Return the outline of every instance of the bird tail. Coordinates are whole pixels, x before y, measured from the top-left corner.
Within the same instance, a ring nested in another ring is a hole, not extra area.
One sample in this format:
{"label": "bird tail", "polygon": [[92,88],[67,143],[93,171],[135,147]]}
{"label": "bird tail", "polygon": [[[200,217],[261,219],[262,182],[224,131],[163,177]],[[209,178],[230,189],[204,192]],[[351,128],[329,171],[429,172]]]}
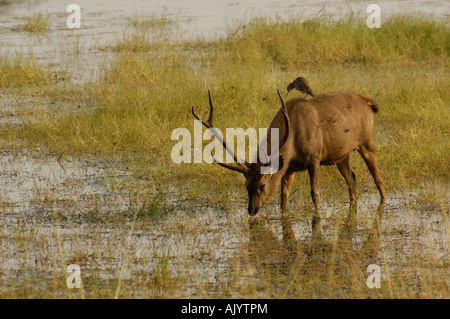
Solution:
{"label": "bird tail", "polygon": [[365,101],[371,108],[374,113],[377,113],[379,111],[379,107],[378,103],[374,99],[364,96],[360,95]]}
{"label": "bird tail", "polygon": [[309,95],[313,97],[315,97],[315,95],[308,81],[303,77],[299,77],[297,78],[287,86],[287,93],[289,93],[292,89],[296,88],[295,89],[301,92]]}

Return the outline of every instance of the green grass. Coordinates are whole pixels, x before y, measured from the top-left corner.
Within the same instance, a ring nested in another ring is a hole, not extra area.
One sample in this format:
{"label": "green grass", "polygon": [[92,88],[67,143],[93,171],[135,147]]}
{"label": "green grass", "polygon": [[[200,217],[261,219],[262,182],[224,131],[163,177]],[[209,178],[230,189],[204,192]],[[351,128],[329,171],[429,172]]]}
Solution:
{"label": "green grass", "polygon": [[[364,20],[351,16],[336,22],[326,18],[285,22],[279,19],[255,19],[243,28],[237,28],[227,37],[211,41],[178,41],[166,35],[151,40],[141,29],[125,35],[112,46],[117,55],[102,72],[101,77],[92,79],[83,89],[85,99],[91,99],[94,109],[56,113],[52,116],[36,116],[26,125],[2,132],[10,139],[21,137],[30,145],[40,145],[52,152],[76,154],[133,154],[136,168],[148,174],[176,178],[209,177],[212,171],[220,175],[232,175],[213,165],[176,165],[171,163],[170,152],[175,142],[170,139],[173,128],[185,127],[193,131],[193,118],[189,110],[194,104],[201,116],[207,116],[207,88],[211,89],[214,104],[216,108],[215,125],[220,128],[233,127],[267,127],[279,106],[276,89],[284,90],[287,84],[299,75],[306,76],[316,92],[346,89],[370,96],[378,100],[382,110],[376,116],[376,137],[380,167],[388,186],[400,185],[398,181],[403,178],[418,185],[431,177],[446,180],[449,175],[448,156],[449,152],[450,112],[448,107],[450,87],[449,74],[449,29],[444,22],[414,16],[396,16],[386,19],[380,29],[368,29]],[[357,173],[365,181],[369,176],[362,160],[352,160]],[[11,71],[2,81],[14,81]],[[328,178],[328,170],[324,169],[324,179]]]}
{"label": "green grass", "polygon": [[28,32],[31,33],[42,33],[49,30],[51,25],[50,18],[50,14],[44,14],[40,12],[39,12],[31,16],[23,18],[24,22],[16,26],[15,30]]}
{"label": "green grass", "polygon": [[35,58],[27,58],[20,54],[16,54],[13,56],[0,56],[0,89],[5,88],[23,88],[41,86],[46,85],[52,82],[54,76],[53,72],[47,70],[36,62]]}
{"label": "green grass", "polygon": [[167,14],[164,13],[159,16],[154,14],[148,16],[136,14],[128,18],[129,23],[134,27],[140,29],[160,29],[165,28],[170,25],[174,25],[175,21],[167,17]]}
{"label": "green grass", "polygon": [[152,44],[148,41],[148,37],[144,31],[136,32],[123,35],[122,39],[118,41],[112,48],[115,51],[121,52],[128,51],[136,53],[137,52],[149,52],[152,48]]}

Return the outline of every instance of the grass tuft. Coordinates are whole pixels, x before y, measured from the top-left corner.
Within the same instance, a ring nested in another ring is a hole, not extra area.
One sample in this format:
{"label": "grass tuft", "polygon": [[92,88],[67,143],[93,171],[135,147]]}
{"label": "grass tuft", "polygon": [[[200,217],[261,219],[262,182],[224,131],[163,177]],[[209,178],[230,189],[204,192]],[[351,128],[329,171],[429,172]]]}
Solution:
{"label": "grass tuft", "polygon": [[33,33],[42,33],[49,30],[51,25],[50,18],[50,14],[44,14],[40,12],[36,13],[32,16],[23,18],[24,21],[25,22],[16,26],[15,30],[28,32]]}
{"label": "grass tuft", "polygon": [[53,72],[47,70],[43,67],[39,65],[33,57],[27,58],[20,54],[16,54],[14,57],[6,56],[0,56],[0,88],[10,87],[14,87],[18,88],[34,86],[40,86],[48,84],[53,76]]}
{"label": "grass tuft", "polygon": [[164,13],[159,16],[153,14],[148,16],[140,15],[136,14],[128,18],[129,23],[135,28],[140,29],[160,29],[165,28],[175,23],[175,21],[167,16],[168,15]]}

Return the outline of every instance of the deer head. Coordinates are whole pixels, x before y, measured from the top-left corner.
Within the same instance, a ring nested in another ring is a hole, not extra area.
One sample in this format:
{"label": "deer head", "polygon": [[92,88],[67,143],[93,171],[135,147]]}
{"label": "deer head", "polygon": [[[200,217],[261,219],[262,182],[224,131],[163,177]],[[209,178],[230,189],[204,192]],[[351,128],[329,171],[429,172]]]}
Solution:
{"label": "deer head", "polygon": [[[279,179],[274,177],[275,171],[270,169],[274,160],[278,162],[278,172],[284,165],[284,158],[280,151],[287,140],[289,135],[289,120],[285,103],[279,91],[277,90],[282,106],[280,110],[283,115],[285,124],[285,132],[277,150],[271,150],[271,155],[266,165],[258,158],[257,162],[251,164],[244,160],[239,160],[234,152],[220,136],[215,136],[221,141],[223,146],[229,154],[233,157],[234,161],[237,165],[233,165],[217,162],[213,155],[214,161],[221,166],[231,170],[239,172],[243,174],[246,180],[245,185],[247,189],[249,201],[248,206],[248,212],[251,216],[256,215],[261,206],[275,193],[278,185]],[[208,89],[208,93],[210,108],[210,112],[208,120],[204,121],[197,115],[192,106],[192,114],[197,120],[201,121],[204,126],[209,129],[213,129],[213,113],[214,109],[212,103],[210,91]]]}

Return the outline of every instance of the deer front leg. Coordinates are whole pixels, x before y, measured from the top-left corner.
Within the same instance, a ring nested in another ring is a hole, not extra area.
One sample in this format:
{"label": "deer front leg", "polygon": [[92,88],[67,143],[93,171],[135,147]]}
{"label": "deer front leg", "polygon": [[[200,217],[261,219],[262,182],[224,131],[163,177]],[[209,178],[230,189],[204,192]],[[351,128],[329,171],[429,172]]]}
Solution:
{"label": "deer front leg", "polygon": [[294,172],[287,171],[283,177],[282,176],[281,187],[281,210],[283,211],[286,209],[289,196],[290,192],[294,179]]}

